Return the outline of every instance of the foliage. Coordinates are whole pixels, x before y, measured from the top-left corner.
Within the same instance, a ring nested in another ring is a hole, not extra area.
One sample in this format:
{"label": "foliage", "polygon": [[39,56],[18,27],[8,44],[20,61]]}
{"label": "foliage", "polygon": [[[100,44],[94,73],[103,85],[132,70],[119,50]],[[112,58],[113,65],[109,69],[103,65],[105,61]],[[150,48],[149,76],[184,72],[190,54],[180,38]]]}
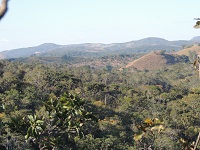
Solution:
{"label": "foliage", "polygon": [[[95,121],[96,119],[92,113],[85,111],[83,106],[84,102],[79,98],[69,93],[65,93],[59,98],[58,98],[53,95],[52,94],[50,100],[46,102],[44,108],[41,109],[37,114],[40,114],[39,118],[35,113],[34,115],[28,115],[26,119],[25,120],[26,124],[29,126],[25,138],[31,141],[35,148],[38,147],[41,149],[44,148],[53,149],[57,148],[62,149],[64,149],[68,147],[74,147],[72,143],[73,143],[73,139],[78,135],[81,139],[84,135],[84,134],[82,130],[83,127],[87,121],[91,120]],[[43,116],[41,116],[41,112],[42,114],[43,112]]]}
{"label": "foliage", "polygon": [[[102,67],[82,66],[75,66],[63,63],[61,64],[44,64],[34,61],[25,63],[2,60],[0,64],[0,118],[1,124],[0,145],[12,149],[85,149],[145,149],[149,148],[154,149],[167,149],[172,150],[190,147],[192,143],[196,140],[200,129],[199,122],[200,115],[199,86],[200,82],[196,78],[196,73],[193,69],[191,64],[183,63],[178,63],[169,67],[154,71],[148,71],[126,70],[120,71],[115,67],[106,66]],[[116,59],[127,58],[130,56],[117,56],[112,58],[112,62]],[[110,59],[111,57],[102,58],[104,61]],[[164,130],[158,132],[157,127]],[[156,123],[156,118],[162,121]]]}

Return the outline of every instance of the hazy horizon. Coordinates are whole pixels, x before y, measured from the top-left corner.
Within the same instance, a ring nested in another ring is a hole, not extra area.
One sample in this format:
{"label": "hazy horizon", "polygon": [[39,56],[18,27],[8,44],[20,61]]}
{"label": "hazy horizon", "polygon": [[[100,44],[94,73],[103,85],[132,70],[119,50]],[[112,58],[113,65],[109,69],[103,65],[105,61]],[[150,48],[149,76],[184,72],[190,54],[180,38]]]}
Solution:
{"label": "hazy horizon", "polygon": [[106,43],[94,42],[77,43],[63,44],[61,44],[50,42],[40,43],[36,45],[27,46],[23,47],[15,47],[17,48],[3,50],[3,51],[12,50],[24,48],[34,47],[39,46],[45,44],[54,44],[63,46],[70,45],[87,44],[89,43],[94,44],[99,44],[97,43],[102,44],[111,44],[120,43],[124,43],[128,42],[137,41],[148,38],[158,38],[163,39],[169,41],[176,41],[183,40],[188,41],[193,39],[195,37],[193,37],[190,39],[183,39],[171,40],[165,39],[161,37],[144,37],[146,38],[142,38],[137,40],[133,40],[121,42]]}
{"label": "hazy horizon", "polygon": [[193,18],[197,17],[199,1],[195,0],[193,2],[177,0],[175,1],[169,0],[165,2],[157,0],[148,1],[142,0],[138,1],[134,0],[128,0],[124,1],[118,0],[113,0],[105,1],[107,0],[95,1],[90,0],[80,1],[75,0],[73,1],[66,0],[52,1],[53,0],[45,1],[13,1],[9,1],[9,10],[5,17],[0,21],[0,51],[35,46],[45,43],[54,43],[60,45],[88,43],[102,43],[106,44],[113,43],[121,43],[138,40],[150,37],[157,37],[165,39],[169,41],[180,40],[189,40],[199,35],[200,30],[194,29],[193,26],[196,22]]}

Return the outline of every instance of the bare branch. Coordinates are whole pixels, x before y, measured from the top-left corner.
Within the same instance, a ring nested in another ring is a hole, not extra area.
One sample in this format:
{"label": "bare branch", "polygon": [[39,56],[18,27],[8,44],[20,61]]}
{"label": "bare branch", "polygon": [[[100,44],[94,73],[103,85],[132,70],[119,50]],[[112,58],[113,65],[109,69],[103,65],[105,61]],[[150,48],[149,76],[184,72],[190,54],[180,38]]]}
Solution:
{"label": "bare branch", "polygon": [[2,0],[0,7],[0,21],[6,13],[8,9],[8,5],[6,4],[8,4],[8,0]]}

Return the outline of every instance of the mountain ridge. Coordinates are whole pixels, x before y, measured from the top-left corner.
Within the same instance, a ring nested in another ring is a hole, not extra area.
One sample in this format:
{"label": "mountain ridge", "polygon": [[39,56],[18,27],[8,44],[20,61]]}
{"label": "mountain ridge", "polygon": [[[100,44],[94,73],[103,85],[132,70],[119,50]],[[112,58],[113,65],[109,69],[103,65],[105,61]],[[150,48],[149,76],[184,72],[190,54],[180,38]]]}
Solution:
{"label": "mountain ridge", "polygon": [[0,52],[0,58],[13,58],[28,57],[32,55],[48,56],[55,56],[62,57],[63,55],[67,55],[73,57],[77,57],[75,56],[82,57],[103,56],[111,54],[121,54],[140,53],[144,53],[153,51],[157,50],[161,50],[172,51],[172,50],[177,51],[181,50],[185,45],[189,45],[196,44],[200,43],[200,35],[199,37],[195,37],[190,40],[183,40],[169,41],[165,39],[157,37],[149,37],[138,40],[121,43],[112,43],[108,44],[98,43],[86,43],[78,44],[60,45],[52,43],[45,43],[37,46],[31,47],[14,49]]}
{"label": "mountain ridge", "polygon": [[46,52],[50,50],[60,46],[61,45],[59,45],[52,43],[44,43],[42,44],[37,46],[22,48],[15,49],[9,50],[4,51],[0,52],[0,55],[5,58],[12,58],[27,57],[36,53]]}

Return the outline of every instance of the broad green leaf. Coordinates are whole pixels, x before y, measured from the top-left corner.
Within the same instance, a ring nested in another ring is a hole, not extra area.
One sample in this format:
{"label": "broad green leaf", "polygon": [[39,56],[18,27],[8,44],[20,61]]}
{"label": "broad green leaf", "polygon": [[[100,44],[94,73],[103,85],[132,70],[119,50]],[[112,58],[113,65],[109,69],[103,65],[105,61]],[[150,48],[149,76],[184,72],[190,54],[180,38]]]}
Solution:
{"label": "broad green leaf", "polygon": [[134,140],[137,141],[141,140],[142,138],[145,134],[145,132],[141,131],[137,132],[139,133],[134,134]]}

